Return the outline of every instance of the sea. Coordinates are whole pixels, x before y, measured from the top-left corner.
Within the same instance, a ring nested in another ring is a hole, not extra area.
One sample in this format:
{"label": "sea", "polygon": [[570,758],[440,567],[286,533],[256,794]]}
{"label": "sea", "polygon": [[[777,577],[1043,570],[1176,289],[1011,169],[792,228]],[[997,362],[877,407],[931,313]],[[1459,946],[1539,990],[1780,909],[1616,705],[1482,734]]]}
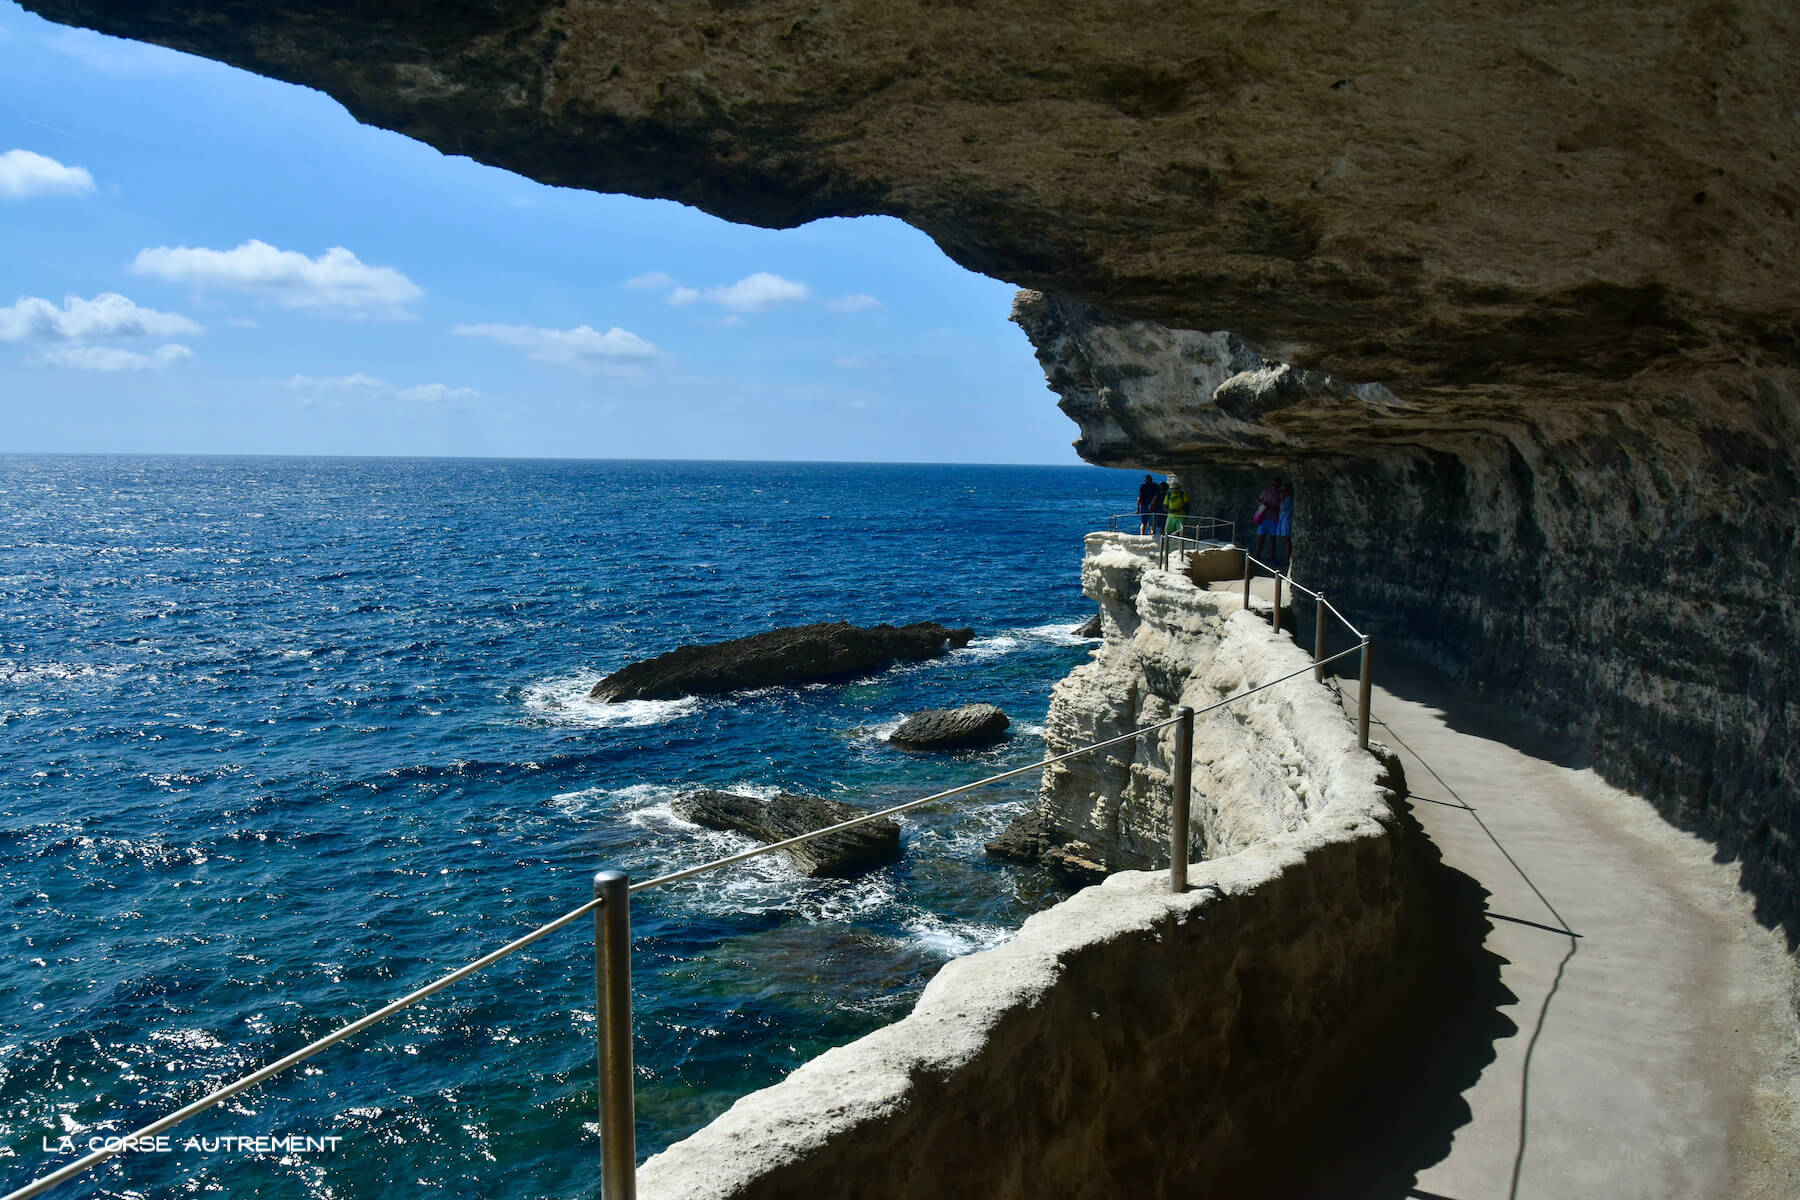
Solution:
{"label": "sea", "polygon": [[[669,802],[687,788],[822,795],[874,810],[1038,760],[1050,689],[1097,645],[1073,632],[1093,611],[1078,588],[1083,535],[1133,503],[1136,475],[1090,467],[314,458],[4,456],[0,474],[0,1193],[21,1185],[584,903],[601,868],[643,879],[753,845],[679,820]],[[71,1197],[567,1197],[598,1193],[593,925],[584,920],[50,1194]],[[819,1053],[903,1016],[938,966],[997,943],[1062,894],[1042,873],[989,859],[982,846],[1032,801],[1034,773],[902,818],[902,861],[854,880],[806,879],[777,854],[641,895],[632,902],[637,1136],[640,1157],[661,1149]],[[838,619],[974,626],[974,642],[941,658],[845,680],[711,698],[601,705],[586,695],[606,672],[677,646]],[[1002,745],[953,755],[908,754],[884,739],[907,712],[972,702],[999,704],[1014,722]]]}

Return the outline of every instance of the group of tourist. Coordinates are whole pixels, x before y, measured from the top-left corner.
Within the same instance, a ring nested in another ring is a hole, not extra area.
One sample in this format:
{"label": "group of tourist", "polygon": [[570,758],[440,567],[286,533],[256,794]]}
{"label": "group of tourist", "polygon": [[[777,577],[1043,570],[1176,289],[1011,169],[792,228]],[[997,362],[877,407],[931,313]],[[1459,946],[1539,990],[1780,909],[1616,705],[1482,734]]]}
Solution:
{"label": "group of tourist", "polygon": [[1189,502],[1186,493],[1174,479],[1158,482],[1147,473],[1138,493],[1136,511],[1140,518],[1140,534],[1166,533],[1172,535],[1181,533],[1186,524]]}
{"label": "group of tourist", "polygon": [[[1266,558],[1273,549],[1276,553],[1274,560],[1279,566],[1291,562],[1294,490],[1291,482],[1273,477],[1258,498],[1258,506],[1251,522],[1255,537],[1253,553]],[[1188,524],[1189,498],[1175,478],[1160,482],[1147,473],[1138,491],[1136,512],[1140,519],[1140,534],[1180,534]]]}
{"label": "group of tourist", "polygon": [[1278,552],[1273,562],[1284,567],[1292,563],[1292,518],[1294,495],[1292,483],[1273,477],[1258,499],[1258,507],[1253,517],[1253,526],[1256,532],[1254,555],[1266,557],[1271,546]]}

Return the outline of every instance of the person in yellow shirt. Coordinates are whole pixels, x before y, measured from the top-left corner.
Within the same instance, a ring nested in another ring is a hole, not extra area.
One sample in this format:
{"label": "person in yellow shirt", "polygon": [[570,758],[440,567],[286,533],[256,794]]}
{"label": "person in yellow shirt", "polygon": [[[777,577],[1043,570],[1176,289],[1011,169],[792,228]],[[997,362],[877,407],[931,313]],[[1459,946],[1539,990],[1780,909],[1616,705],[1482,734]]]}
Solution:
{"label": "person in yellow shirt", "polygon": [[1189,505],[1189,498],[1179,483],[1171,480],[1166,499],[1167,516],[1166,532],[1170,535],[1179,535],[1184,531]]}

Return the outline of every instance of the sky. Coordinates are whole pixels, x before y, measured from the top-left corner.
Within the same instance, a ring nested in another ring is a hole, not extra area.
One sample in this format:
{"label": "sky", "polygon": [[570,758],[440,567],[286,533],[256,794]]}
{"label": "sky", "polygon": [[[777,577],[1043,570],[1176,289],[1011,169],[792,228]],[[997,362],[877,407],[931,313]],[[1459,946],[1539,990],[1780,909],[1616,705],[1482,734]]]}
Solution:
{"label": "sky", "polygon": [[1058,411],[1024,335],[1007,320],[1014,287],[958,268],[923,234],[891,218],[828,220],[781,232],[734,225],[673,203],[554,188],[357,123],[328,96],[164,49],[52,24],[0,0],[0,452],[249,453],[1032,463],[1074,463],[1075,426]]}

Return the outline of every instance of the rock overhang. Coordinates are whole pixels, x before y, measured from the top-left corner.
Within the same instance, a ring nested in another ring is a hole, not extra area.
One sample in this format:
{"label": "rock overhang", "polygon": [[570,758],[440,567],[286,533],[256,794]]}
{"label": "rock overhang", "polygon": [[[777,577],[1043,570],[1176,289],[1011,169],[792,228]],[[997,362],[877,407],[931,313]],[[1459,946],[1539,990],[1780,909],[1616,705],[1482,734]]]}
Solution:
{"label": "rock overhang", "polygon": [[782,227],[829,215],[891,214],[922,228],[964,266],[1128,319],[1193,330],[1231,330],[1269,357],[1472,406],[1479,413],[1606,401],[1643,386],[1676,387],[1697,370],[1791,362],[1800,339],[1800,276],[1789,268],[1800,233],[1800,97],[1790,50],[1800,46],[1800,10],[1777,3],[1481,8],[1400,3],[1278,8],[1232,0],[1161,6],[1106,0],[1074,10],[1042,0],[731,3],[727,0],[297,4],[177,0],[25,0],[44,16],[199,53],[329,92],[359,118],[551,184],[675,199],[732,220]]}

